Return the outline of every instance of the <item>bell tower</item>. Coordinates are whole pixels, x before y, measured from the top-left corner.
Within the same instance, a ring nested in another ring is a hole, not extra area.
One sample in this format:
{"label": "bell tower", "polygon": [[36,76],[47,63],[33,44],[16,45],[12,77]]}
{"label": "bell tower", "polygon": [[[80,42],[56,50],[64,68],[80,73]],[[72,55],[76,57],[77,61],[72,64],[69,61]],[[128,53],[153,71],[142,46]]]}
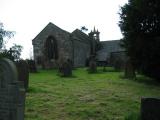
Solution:
{"label": "bell tower", "polygon": [[91,33],[90,31],[89,36],[91,40],[91,55],[96,55],[96,51],[97,47],[96,49],[98,43],[100,42],[100,36],[99,35],[100,33],[97,28],[97,31],[94,26],[93,32],[91,29]]}
{"label": "bell tower", "polygon": [[100,36],[99,38],[100,31],[99,33],[98,28],[96,31],[95,26],[92,33],[95,41],[98,42],[100,41]]}

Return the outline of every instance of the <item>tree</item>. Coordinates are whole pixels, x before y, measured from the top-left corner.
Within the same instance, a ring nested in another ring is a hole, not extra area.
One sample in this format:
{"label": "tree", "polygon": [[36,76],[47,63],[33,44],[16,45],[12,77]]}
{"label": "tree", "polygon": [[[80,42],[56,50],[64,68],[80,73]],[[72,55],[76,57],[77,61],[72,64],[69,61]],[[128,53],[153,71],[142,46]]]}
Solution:
{"label": "tree", "polygon": [[14,32],[5,30],[3,25],[4,24],[0,22],[0,49],[2,49],[4,47],[5,41],[4,39],[5,37],[10,38],[14,35]]}
{"label": "tree", "polygon": [[5,40],[6,36],[7,38],[11,38],[14,34],[14,32],[13,31],[9,31],[5,30],[2,23],[0,23],[0,58],[3,57],[9,58],[10,59],[14,61],[17,60],[21,59],[20,58],[20,57],[22,50],[23,47],[20,45],[15,44],[8,50],[4,48],[6,47],[4,47],[6,42],[6,38]]}
{"label": "tree", "polygon": [[21,54],[23,47],[20,45],[14,44],[10,49],[9,51],[8,51],[11,56],[12,56],[15,61],[20,59]]}
{"label": "tree", "polygon": [[13,61],[14,61],[14,57],[12,56],[8,50],[4,49],[5,50],[1,51],[0,56],[0,58],[4,58],[4,57],[9,59]]}
{"label": "tree", "polygon": [[144,74],[157,79],[160,79],[160,73],[159,75],[160,67],[160,39],[160,1],[158,0],[129,0],[128,3],[121,7],[120,12],[120,18],[119,25],[123,35],[124,36],[122,40],[122,46],[126,49],[127,53],[127,54],[130,58],[132,63],[136,69],[140,71]]}
{"label": "tree", "polygon": [[20,57],[23,47],[20,45],[14,44],[9,50],[5,49],[0,53],[0,57],[5,57],[13,61],[16,61],[20,59]]}

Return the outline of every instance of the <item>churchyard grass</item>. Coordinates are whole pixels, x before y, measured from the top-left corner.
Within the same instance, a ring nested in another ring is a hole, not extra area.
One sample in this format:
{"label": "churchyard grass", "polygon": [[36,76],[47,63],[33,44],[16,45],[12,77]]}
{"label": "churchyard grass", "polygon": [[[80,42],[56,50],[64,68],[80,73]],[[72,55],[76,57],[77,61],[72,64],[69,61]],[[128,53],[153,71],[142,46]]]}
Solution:
{"label": "churchyard grass", "polygon": [[25,120],[125,120],[123,119],[130,120],[136,118],[140,110],[140,100],[142,96],[147,96],[155,97],[160,96],[160,85],[143,76],[138,75],[137,79],[131,80],[123,78],[123,72],[116,72],[111,68],[106,68],[106,72],[101,71],[104,68],[98,68],[98,72],[93,74],[88,74],[87,69],[85,68],[81,68],[73,70],[73,77],[62,77],[58,76],[56,70],[42,70],[37,73],[31,73],[30,76],[29,89],[26,97]]}

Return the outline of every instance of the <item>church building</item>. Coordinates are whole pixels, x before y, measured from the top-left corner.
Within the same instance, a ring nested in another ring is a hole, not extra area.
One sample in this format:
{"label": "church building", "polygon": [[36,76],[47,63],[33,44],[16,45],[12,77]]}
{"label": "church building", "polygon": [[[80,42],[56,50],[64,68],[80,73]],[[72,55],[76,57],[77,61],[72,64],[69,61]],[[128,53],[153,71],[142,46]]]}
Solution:
{"label": "church building", "polygon": [[[106,50],[108,41],[104,42],[106,43],[100,41],[100,37],[99,36],[100,32],[94,28],[95,29],[88,34],[88,35],[78,29],[75,30],[71,33],[64,30],[60,28],[52,23],[49,23],[32,41],[33,46],[34,60],[35,60],[37,65],[41,65],[46,68],[53,68],[57,66],[58,62],[59,59],[63,59],[72,61],[73,66],[76,67],[83,67],[86,65],[90,55],[95,55],[99,61],[106,61],[107,58],[109,58],[109,52],[123,51],[124,50],[120,48],[119,41],[112,41],[112,49],[110,46],[110,50],[107,52]],[[98,45],[103,46],[98,49],[97,48]]]}

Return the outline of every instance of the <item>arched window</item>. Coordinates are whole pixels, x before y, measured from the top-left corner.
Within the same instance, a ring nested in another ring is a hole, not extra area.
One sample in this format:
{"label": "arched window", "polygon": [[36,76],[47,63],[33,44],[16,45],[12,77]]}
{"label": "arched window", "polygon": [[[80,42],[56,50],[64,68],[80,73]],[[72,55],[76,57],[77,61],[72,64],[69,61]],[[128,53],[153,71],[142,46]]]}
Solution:
{"label": "arched window", "polygon": [[57,47],[57,43],[55,38],[51,36],[49,36],[46,41],[45,47],[46,53],[45,51],[46,56],[49,60],[52,59],[58,59],[58,52]]}

